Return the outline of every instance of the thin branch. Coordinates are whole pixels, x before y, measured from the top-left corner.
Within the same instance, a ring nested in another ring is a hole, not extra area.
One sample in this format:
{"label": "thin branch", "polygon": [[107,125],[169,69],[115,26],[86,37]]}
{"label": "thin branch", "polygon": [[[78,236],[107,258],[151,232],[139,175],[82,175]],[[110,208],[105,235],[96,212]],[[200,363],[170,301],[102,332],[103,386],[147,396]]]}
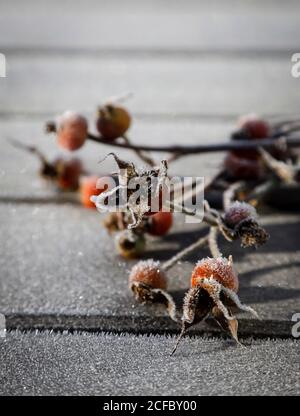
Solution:
{"label": "thin branch", "polygon": [[218,231],[219,231],[217,227],[211,227],[209,232],[208,239],[208,243],[210,251],[213,257],[216,258],[222,257],[222,255],[220,251],[218,246],[217,239]]}
{"label": "thin branch", "polygon": [[[175,153],[181,155],[210,152],[214,152],[236,150],[256,149],[260,147],[267,149],[271,149],[276,148],[277,139],[271,138],[247,141],[229,141],[220,143],[196,145],[184,146],[177,145],[167,146],[159,146],[137,145],[122,143],[115,141],[108,141],[99,136],[89,133],[88,138],[93,141],[110,146],[121,148],[142,151],[147,151],[164,152]],[[300,147],[300,137],[296,138],[287,138],[286,143],[288,147]]]}
{"label": "thin branch", "polygon": [[229,185],[227,189],[224,191],[223,196],[223,206],[224,210],[227,210],[231,205],[234,202],[236,193],[237,191],[245,186],[245,184],[243,181],[239,181],[237,182],[232,183],[234,184]]}
{"label": "thin branch", "polygon": [[[141,150],[133,149],[133,150],[140,159],[147,164],[153,167],[158,165],[157,164],[153,159],[142,151]],[[129,138],[125,134],[121,137],[123,138],[125,144],[130,146],[132,145]]]}
{"label": "thin branch", "polygon": [[167,271],[169,269],[179,261],[193,252],[197,249],[203,247],[207,244],[208,240],[208,236],[206,236],[201,238],[184,249],[167,261],[162,265],[163,270]]}

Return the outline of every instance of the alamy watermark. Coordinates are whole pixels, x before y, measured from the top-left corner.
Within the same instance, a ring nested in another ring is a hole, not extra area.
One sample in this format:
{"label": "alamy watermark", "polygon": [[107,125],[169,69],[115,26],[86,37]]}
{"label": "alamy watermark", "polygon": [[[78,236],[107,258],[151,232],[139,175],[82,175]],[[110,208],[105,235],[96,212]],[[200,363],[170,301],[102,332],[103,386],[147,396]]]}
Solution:
{"label": "alamy watermark", "polygon": [[0,53],[0,77],[6,77],[6,59],[4,54]]}
{"label": "alamy watermark", "polygon": [[294,53],[291,58],[291,62],[295,64],[292,65],[291,71],[291,75],[295,78],[299,78],[300,76],[300,53]]}
{"label": "alamy watermark", "polygon": [[97,189],[106,189],[100,195],[91,197],[92,203],[93,201],[100,212],[124,212],[129,211],[132,215],[137,217],[160,211],[167,212],[171,211],[185,213],[185,223],[201,223],[204,213],[204,177],[168,177],[138,176],[128,179],[125,171],[120,170],[119,181],[110,176],[101,178],[97,184]]}
{"label": "alamy watermark", "polygon": [[294,321],[295,323],[292,327],[292,336],[295,338],[299,338],[300,336],[300,313],[297,313],[293,314],[291,319],[293,323]]}
{"label": "alamy watermark", "polygon": [[6,321],[5,316],[6,315],[0,314],[0,338],[5,338],[6,336]]}

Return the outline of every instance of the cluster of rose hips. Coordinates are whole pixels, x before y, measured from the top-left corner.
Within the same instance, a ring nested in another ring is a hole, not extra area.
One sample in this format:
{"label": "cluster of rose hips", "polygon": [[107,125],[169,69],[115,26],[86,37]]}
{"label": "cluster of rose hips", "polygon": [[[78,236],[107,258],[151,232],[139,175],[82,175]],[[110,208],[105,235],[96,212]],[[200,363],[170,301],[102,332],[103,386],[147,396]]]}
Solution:
{"label": "cluster of rose hips", "polygon": [[[92,135],[88,130],[88,121],[83,115],[67,111],[59,117],[56,123],[51,122],[47,124],[47,132],[56,132],[58,146],[73,152],[83,146],[87,138],[109,144],[116,143],[120,144],[129,143],[127,132],[131,123],[131,117],[126,108],[111,101],[99,108],[95,124],[99,136]],[[223,172],[218,179],[210,187],[216,186],[217,189],[221,188],[221,192],[233,183],[243,180],[250,184],[248,190],[249,194],[256,185],[268,180],[270,172],[278,176],[278,171],[274,169],[275,163],[270,164],[261,149],[238,149],[227,152],[223,165]],[[274,139],[274,143],[278,144],[268,155],[272,158],[288,165],[297,163],[297,157],[295,153],[285,146],[279,145],[278,138],[286,137],[294,131],[300,128],[299,121],[290,121],[273,123],[253,114],[242,117],[238,122],[237,130],[232,133],[231,140],[237,143],[245,141],[258,140],[269,138]],[[60,166],[62,171],[66,170],[66,179],[61,187],[61,180],[57,180],[58,186],[64,189],[74,189],[74,184],[79,183],[79,176],[77,167],[78,161],[74,160],[66,160],[64,170],[64,160],[60,158]],[[94,177],[80,183],[81,202],[88,207],[94,207],[89,198],[91,190],[96,193],[95,189],[98,178]],[[155,165],[154,161],[142,151],[134,150],[143,161],[153,166]],[[298,166],[293,177],[300,176]],[[284,181],[283,174],[279,179]],[[237,197],[244,199],[243,194]],[[281,167],[279,174],[283,171]]]}
{"label": "cluster of rose hips", "polygon": [[166,212],[160,211],[150,216],[149,215],[144,217],[139,226],[132,230],[128,230],[127,228],[130,221],[128,218],[128,213],[120,212],[114,212],[107,215],[103,222],[104,225],[110,234],[116,231],[116,239],[115,239],[117,251],[122,257],[129,258],[136,258],[142,256],[146,248],[146,234],[157,237],[162,237],[168,233],[173,224],[173,212]]}
{"label": "cluster of rose hips", "polygon": [[[260,140],[268,138],[273,138],[274,140],[284,136],[285,137],[290,133],[295,131],[293,123],[284,122],[271,124],[266,120],[254,114],[250,114],[240,118],[238,122],[238,127],[236,131],[232,133],[231,140],[235,141]],[[228,174],[233,179],[242,180],[260,180],[265,178],[268,171],[259,151],[254,149],[242,149],[228,152],[224,161],[224,166]],[[284,161],[290,160],[294,160],[295,156],[292,151],[285,147],[276,146],[271,153],[274,158]]]}
{"label": "cluster of rose hips", "polygon": [[[238,309],[252,314],[257,317],[257,313],[249,306],[242,304],[238,296],[239,281],[238,276],[234,268],[231,256],[227,259],[220,252],[215,256],[201,259],[194,268],[191,275],[190,288],[186,293],[182,308],[182,315],[180,319],[174,300],[167,290],[168,283],[167,270],[177,261],[171,261],[161,264],[152,260],[138,262],[131,270],[129,276],[129,286],[138,302],[143,303],[158,303],[166,305],[170,318],[177,322],[181,320],[181,333],[172,354],[176,351],[179,341],[189,327],[199,323],[211,315],[224,331],[231,335],[234,340],[239,343],[237,331],[238,327],[238,322],[234,315],[234,310]],[[257,219],[255,209],[247,203],[235,202],[222,216],[225,224],[233,230],[240,229],[245,221],[255,223]],[[249,241],[249,245],[255,245],[253,241]],[[178,254],[173,260],[179,260]],[[266,239],[259,241],[261,245]],[[203,238],[200,245],[203,246]]]}
{"label": "cluster of rose hips", "polygon": [[[211,208],[206,201],[204,220],[209,226],[208,235],[178,253],[171,259],[162,264],[153,260],[139,261],[132,269],[129,276],[129,286],[137,301],[143,303],[159,303],[165,305],[170,317],[176,322],[181,321],[182,329],[178,341],[189,327],[200,322],[210,315],[214,318],[221,328],[228,333],[238,342],[238,323],[233,310],[238,309],[257,315],[253,309],[241,303],[238,296],[239,280],[233,265],[232,257],[225,258],[218,248],[217,235],[221,235],[230,242],[239,238],[243,247],[257,247],[267,241],[269,234],[259,225],[256,209],[248,203],[239,201],[233,202],[237,197],[244,201],[250,200],[245,195],[232,192],[232,187],[241,180],[250,183],[250,188],[269,180],[268,175],[272,172],[278,180],[287,183],[300,182],[300,170],[296,164],[296,157],[291,150],[283,146],[276,146],[269,153],[260,148],[248,150],[244,149],[231,150],[226,154],[223,165],[223,170],[209,186],[218,185],[224,197],[223,213]],[[161,200],[161,184],[167,176],[168,162],[162,161],[159,168],[145,152],[134,149],[139,157],[151,166],[151,169],[137,170],[132,162],[125,162],[111,152],[120,170],[126,171],[120,176],[111,188],[101,176],[87,174],[78,158],[59,158],[50,163],[38,150],[32,147],[26,149],[37,154],[42,163],[41,174],[45,177],[54,181],[59,188],[65,190],[79,190],[80,200],[84,207],[102,210],[109,195],[117,195],[129,179],[151,178],[157,179],[156,197],[158,201],[158,210],[153,212],[142,204],[134,206],[128,202],[125,210],[110,212],[104,220],[104,225],[110,233],[115,233],[117,250],[125,258],[139,257],[144,253],[146,242],[146,235],[161,237],[168,233],[173,223],[173,213],[163,210],[165,201]],[[88,139],[104,142],[108,144],[125,143],[130,144],[126,134],[131,124],[131,116],[125,108],[118,104],[111,102],[99,108],[95,125],[100,136],[95,136],[89,133],[87,120],[83,115],[67,111],[59,117],[56,123],[52,122],[47,124],[47,131],[56,133],[58,145],[71,152],[81,148]],[[178,309],[168,289],[168,281],[167,270],[188,254],[203,246],[208,246],[211,256],[200,260],[191,273],[190,287],[187,291],[182,307],[182,315],[178,317]],[[253,115],[244,117],[239,121],[238,128],[231,136],[233,142],[271,138],[275,140],[293,131],[299,127],[287,122],[272,124],[261,118]]]}
{"label": "cluster of rose hips", "polygon": [[[56,132],[58,146],[64,149],[72,152],[81,148],[85,143],[89,136],[87,119],[82,115],[71,111],[67,111],[57,118],[57,122],[50,122],[46,124],[46,132]],[[119,105],[108,103],[99,108],[95,125],[102,138],[109,142],[113,141],[124,136],[126,132],[129,128],[131,123],[131,117],[126,109]],[[90,176],[86,176],[80,181],[79,177],[83,172],[73,171],[69,181],[63,189],[73,190],[76,182],[80,192],[80,200],[85,207],[94,208],[94,204],[90,200],[90,196],[97,195],[103,191],[99,183],[100,178],[94,175]],[[65,159],[65,165],[76,163],[71,159],[71,160]],[[62,158],[60,163],[64,164]]]}

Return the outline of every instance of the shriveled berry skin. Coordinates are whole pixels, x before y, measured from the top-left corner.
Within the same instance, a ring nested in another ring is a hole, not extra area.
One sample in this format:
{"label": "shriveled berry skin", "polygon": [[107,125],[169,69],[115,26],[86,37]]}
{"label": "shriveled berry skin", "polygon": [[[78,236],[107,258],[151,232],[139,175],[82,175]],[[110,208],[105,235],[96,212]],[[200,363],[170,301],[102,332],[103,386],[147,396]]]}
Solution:
{"label": "shriveled berry skin", "polygon": [[238,179],[254,180],[263,178],[265,174],[265,169],[262,162],[259,158],[246,158],[241,155],[236,151],[228,152],[224,160],[223,164],[230,177]]}
{"label": "shriveled berry skin", "polygon": [[123,136],[129,128],[131,123],[131,117],[126,109],[120,106],[112,105],[107,105],[99,110],[99,115],[96,124],[97,129],[103,138],[107,140],[114,140],[118,138]]}
{"label": "shriveled berry skin", "polygon": [[252,114],[241,117],[238,123],[240,129],[241,129],[249,135],[249,138],[256,139],[261,139],[269,137],[271,133],[271,128],[268,122],[265,120],[256,115]]}
{"label": "shriveled berry skin", "polygon": [[130,234],[127,230],[122,231],[117,237],[115,241],[118,252],[122,257],[130,259],[137,258],[141,256],[145,252],[146,242],[145,237],[141,234]]}
{"label": "shriveled berry skin", "polygon": [[80,185],[80,200],[83,206],[87,207],[88,208],[96,209],[96,207],[94,203],[90,200],[91,196],[96,195],[100,195],[105,189],[101,187],[101,180],[99,177],[95,176],[90,176],[88,177],[82,178]]}
{"label": "shriveled berry skin", "polygon": [[221,284],[225,287],[237,293],[239,287],[238,278],[233,268],[232,263],[225,258],[220,257],[216,259],[214,258],[205,258],[198,262],[192,273],[191,282],[191,287],[197,287],[201,286],[201,282],[205,279],[212,278]]}
{"label": "shriveled berry skin", "polygon": [[63,148],[72,151],[76,150],[83,146],[87,137],[88,131],[88,124],[86,118],[79,114],[70,111],[66,111],[59,119],[57,131],[57,137],[58,145]]}
{"label": "shriveled berry skin", "polygon": [[256,220],[257,218],[257,213],[255,208],[249,204],[244,202],[235,201],[226,211],[223,218],[226,225],[230,227],[234,227],[239,224],[244,220],[249,219]]}
{"label": "shriveled berry skin", "polygon": [[54,166],[57,173],[57,184],[60,189],[65,190],[74,190],[78,189],[80,176],[82,169],[82,165],[80,159],[74,159],[66,160],[62,158],[59,158],[54,161]]}
{"label": "shriveled berry skin", "polygon": [[153,215],[149,221],[149,226],[148,230],[149,234],[156,236],[162,236],[168,233],[168,232],[172,226],[173,222],[173,214],[170,212],[159,212],[154,215]]}
{"label": "shriveled berry skin", "polygon": [[155,262],[152,260],[148,260],[144,261],[139,261],[132,269],[129,276],[129,284],[136,282],[137,283],[142,283],[154,288],[165,290],[167,287],[167,277],[164,271],[160,267],[159,262]]}

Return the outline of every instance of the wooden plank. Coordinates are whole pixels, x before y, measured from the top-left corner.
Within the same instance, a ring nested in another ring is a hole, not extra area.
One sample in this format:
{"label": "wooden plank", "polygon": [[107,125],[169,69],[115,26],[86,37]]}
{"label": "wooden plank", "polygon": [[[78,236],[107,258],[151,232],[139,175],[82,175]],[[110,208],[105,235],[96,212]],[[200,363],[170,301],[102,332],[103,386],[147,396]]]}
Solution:
{"label": "wooden plank", "polygon": [[[0,396],[116,396],[180,396],[254,396],[299,396],[299,346],[296,340],[246,340],[246,348],[237,348],[230,342],[219,339],[200,337],[186,337],[182,342],[175,357],[170,357],[170,353],[176,340],[175,336],[119,334],[60,333],[45,331],[10,331],[7,335],[6,340],[0,343],[1,364],[0,375]],[[103,408],[99,399],[99,410]],[[156,406],[164,406],[158,402]]]}
{"label": "wooden plank", "polygon": [[[128,272],[135,261],[125,261],[116,254],[113,240],[101,225],[102,216],[97,212],[74,206],[49,204],[45,205],[0,204],[0,214],[2,235],[0,264],[1,268],[0,283],[1,289],[0,312],[6,314],[10,324],[24,328],[41,326],[48,328],[94,328],[98,330],[139,331],[143,328],[149,331],[178,330],[178,326],[171,321],[162,307],[146,307],[135,302],[128,288]],[[262,320],[257,320],[244,313],[238,313],[241,333],[291,337],[292,314],[298,312],[300,291],[299,280],[299,216],[293,215],[283,217],[279,214],[269,217],[266,227],[271,235],[269,242],[258,251],[241,249],[238,242],[232,246],[222,240],[221,249],[224,255],[233,254],[236,269],[240,276],[240,296],[242,301],[256,308]],[[146,258],[152,257],[164,261],[176,253],[179,248],[187,246],[201,236],[201,226],[181,223],[176,216],[172,233],[163,240],[149,238]],[[196,261],[208,255],[208,249],[201,249],[187,260],[178,264],[169,272],[169,289],[178,300],[178,306],[182,306],[182,297],[189,286],[190,275]],[[282,234],[289,234],[289,239],[282,239]]]}
{"label": "wooden plank", "polygon": [[143,2],[137,0],[109,1],[62,1],[56,0],[51,2],[30,0],[25,2],[18,0],[10,0],[9,2],[1,1],[0,30],[0,48],[42,48],[123,49],[163,50],[168,49],[200,50],[215,49],[225,50],[238,49],[243,50],[247,49],[266,50],[298,49],[300,34],[299,18],[300,14],[300,4],[297,0],[281,1],[251,1],[241,2],[237,0],[221,1],[189,1],[175,2],[155,0]]}
{"label": "wooden plank", "polygon": [[96,106],[109,96],[131,90],[136,95],[128,104],[133,113],[146,114],[156,113],[169,114],[187,114],[216,116],[233,115],[255,111],[268,114],[297,112],[300,105],[299,80],[291,76],[290,56],[258,59],[233,57],[229,59],[220,56],[189,59],[165,58],[145,59],[135,58],[102,58],[98,56],[87,59],[77,55],[65,57],[60,55],[28,56],[24,55],[7,57],[8,62],[7,77],[0,80],[0,89],[1,93],[0,112],[5,113],[25,112],[48,113],[58,112],[70,108],[91,112],[95,111]]}

